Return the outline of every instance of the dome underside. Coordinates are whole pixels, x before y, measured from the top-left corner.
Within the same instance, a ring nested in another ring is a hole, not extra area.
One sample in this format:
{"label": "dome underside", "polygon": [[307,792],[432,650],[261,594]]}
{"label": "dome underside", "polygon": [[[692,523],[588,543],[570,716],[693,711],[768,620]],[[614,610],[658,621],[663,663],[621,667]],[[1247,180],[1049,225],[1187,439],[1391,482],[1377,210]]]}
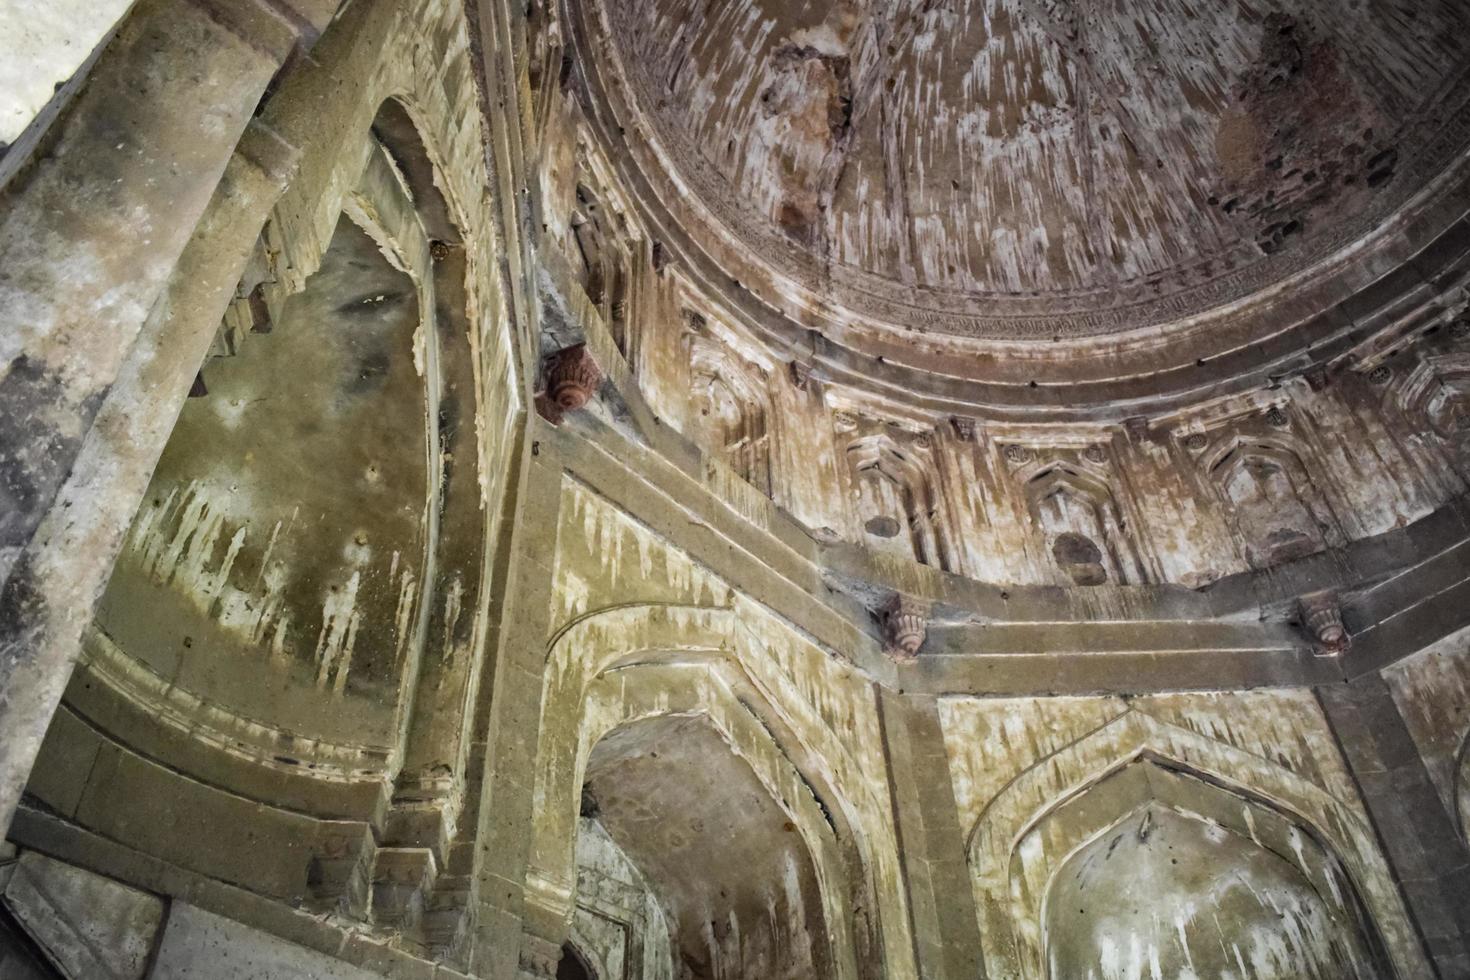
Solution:
{"label": "dome underside", "polygon": [[601,0],[619,69],[689,212],[702,218],[689,232],[715,255],[735,247],[767,267],[777,293],[798,292],[859,323],[995,338],[1097,335],[1160,323],[1221,307],[1279,282],[1368,235],[1461,153],[1462,69],[1470,52],[1470,6],[1451,0],[1268,0],[1256,3],[1171,0],[1069,4],[1045,0],[906,0],[887,6],[817,0]]}

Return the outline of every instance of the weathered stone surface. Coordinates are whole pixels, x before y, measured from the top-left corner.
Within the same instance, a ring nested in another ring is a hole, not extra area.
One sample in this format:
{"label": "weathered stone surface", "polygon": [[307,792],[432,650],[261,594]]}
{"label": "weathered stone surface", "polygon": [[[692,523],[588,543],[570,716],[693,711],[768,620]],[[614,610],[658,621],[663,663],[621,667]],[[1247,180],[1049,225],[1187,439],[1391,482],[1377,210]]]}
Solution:
{"label": "weathered stone surface", "polygon": [[5,886],[3,898],[5,907],[68,980],[140,980],[144,977],[156,936],[165,916],[165,903],[158,897],[141,892],[80,868],[31,852],[24,852]]}
{"label": "weathered stone surface", "polygon": [[[1,651],[3,767],[28,776],[17,841],[171,901],[153,975],[214,977],[895,980],[1248,973],[1271,978],[1449,977],[1470,968],[1463,942],[1464,630],[1470,623],[1470,221],[1465,166],[1465,11],[1452,1],[1371,0],[1331,17],[1320,0],[1270,0],[1249,10],[977,0],[940,4],[446,0],[142,0],[114,43],[0,201],[0,252],[28,300],[0,384],[16,422],[0,426],[0,507]],[[31,940],[0,921],[0,946],[18,970],[45,970]],[[36,898],[24,865],[0,853],[0,885]],[[224,108],[216,129],[173,125],[211,99]],[[90,910],[53,917],[76,932],[113,927]],[[88,248],[107,259],[106,277],[75,278]],[[128,958],[132,939],[106,939],[90,952]]]}
{"label": "weathered stone surface", "polygon": [[380,974],[352,966],[336,959],[291,943],[182,902],[175,902],[171,908],[150,976],[159,980],[262,980],[293,977],[311,977],[317,980],[373,980]]}
{"label": "weathered stone surface", "polygon": [[35,2],[27,0],[7,0],[0,12],[0,46],[7,54],[0,67],[0,123],[0,146],[13,145],[29,124],[44,109],[57,90],[73,76],[132,5],[134,0]]}

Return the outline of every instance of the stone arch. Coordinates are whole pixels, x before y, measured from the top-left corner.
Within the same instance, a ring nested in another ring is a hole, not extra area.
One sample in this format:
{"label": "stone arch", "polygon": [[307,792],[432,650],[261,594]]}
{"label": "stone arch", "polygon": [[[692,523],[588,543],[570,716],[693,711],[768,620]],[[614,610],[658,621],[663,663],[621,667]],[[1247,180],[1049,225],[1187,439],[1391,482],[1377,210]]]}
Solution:
{"label": "stone arch", "polygon": [[1248,563],[1254,568],[1266,568],[1339,545],[1345,540],[1338,520],[1297,450],[1281,439],[1260,435],[1230,437],[1220,441],[1202,456],[1203,467],[1224,508],[1227,521]]}
{"label": "stone arch", "polygon": [[[269,276],[243,281],[239,301],[256,333],[280,332],[283,307],[309,286],[338,232],[349,227],[365,234],[385,262],[414,284],[422,318],[438,322],[425,339],[441,369],[427,381],[421,426],[441,452],[426,448],[420,455],[434,487],[424,486],[424,511],[439,510],[435,548],[458,548],[474,557],[441,556],[440,566],[457,572],[425,589],[421,574],[415,601],[431,614],[412,618],[411,628],[433,652],[419,661],[467,663],[484,629],[483,554],[488,528],[478,472],[485,458],[474,422],[480,410],[479,353],[498,328],[509,367],[509,334],[495,320],[500,298],[485,268],[494,266],[482,215],[465,205],[486,187],[452,140],[464,120],[449,116],[433,77],[415,73],[402,49],[433,47],[408,6],[397,12],[382,6],[359,14],[370,26],[346,41],[321,47],[322,71],[287,75],[280,95],[262,108],[269,124],[303,147],[303,164],[268,217],[255,250],[270,259]],[[247,706],[202,696],[139,660],[94,629],[85,666],[133,716],[148,719],[119,734],[186,773],[203,769],[220,786],[300,813],[383,822],[393,783],[410,753],[409,719],[415,715],[410,668],[395,686],[393,719],[373,738],[344,726],[337,733],[313,732],[311,726],[279,723]],[[462,712],[427,712],[436,722],[434,756],[467,759],[470,733],[453,728]],[[186,730],[198,743],[227,758],[223,763],[173,759],[169,733]],[[304,106],[319,97],[333,101],[333,118],[342,120],[341,139],[322,139]],[[250,346],[271,341],[246,335],[240,347],[216,343],[213,355],[250,357]],[[321,75],[346,70],[353,84],[337,79],[329,96],[316,89]],[[422,224],[422,243],[411,246],[396,240],[412,224]],[[342,672],[334,662],[322,676],[326,689],[334,689]],[[201,398],[208,403],[210,385],[196,384]],[[425,591],[445,601],[430,608]],[[455,685],[445,686],[446,701],[454,701]],[[358,58],[364,46],[375,47],[373,56]],[[483,155],[471,151],[469,163],[480,164]],[[413,349],[407,346],[403,363],[412,363]],[[274,660],[266,678],[277,682]]]}
{"label": "stone arch", "polygon": [[954,570],[953,554],[942,518],[941,502],[927,464],[912,447],[900,446],[887,432],[861,436],[848,444],[846,455],[858,489],[858,517],[868,541],[880,546],[885,540],[901,536],[906,550],[915,561],[946,571]]}
{"label": "stone arch", "polygon": [[1126,532],[1116,498],[1108,481],[1079,464],[1060,460],[1044,460],[1025,467],[1016,474],[1023,484],[1028,511],[1034,526],[1042,534],[1044,551],[1063,575],[1062,585],[1141,584],[1149,580]]}
{"label": "stone arch", "polygon": [[[1083,976],[1101,961],[1114,958],[1162,976],[1229,974],[1244,964],[1261,980],[1377,980],[1390,972],[1350,885],[1317,840],[1269,809],[1240,803],[1234,794],[1197,788],[1198,781],[1151,760],[1139,761],[1095,785],[1089,797],[1118,790],[1123,815],[1099,828],[1082,816],[1080,831],[1086,834],[1053,871],[1045,889],[1040,917],[1044,969],[1052,978]],[[1073,800],[1072,809],[1101,809],[1094,800]],[[1180,791],[1169,783],[1194,783]],[[1128,900],[1147,894],[1148,903]]]}
{"label": "stone arch", "polygon": [[[271,317],[272,329],[203,369],[207,381],[179,416],[100,607],[96,625],[121,650],[163,676],[177,669],[179,685],[209,704],[260,721],[266,729],[301,732],[329,754],[326,760],[280,752],[275,736],[254,747],[262,759],[316,767],[343,753],[329,747],[356,745],[361,767],[386,781],[407,702],[401,674],[388,654],[415,643],[422,626],[395,613],[395,605],[424,608],[422,586],[434,553],[422,525],[436,523],[438,477],[428,466],[434,438],[428,423],[439,411],[440,385],[420,379],[414,361],[415,338],[433,314],[432,290],[417,273],[429,254],[411,243],[384,155],[368,149],[311,274],[283,291]],[[158,659],[173,630],[184,634],[176,666]],[[291,515],[304,508],[318,519],[297,529]],[[385,455],[382,447],[395,444],[420,450]],[[274,683],[258,683],[264,666]]]}
{"label": "stone arch", "polygon": [[[1229,745],[1131,709],[1094,732],[1032,766],[1009,783],[983,810],[969,834],[967,852],[988,964],[1002,977],[1044,978],[1042,905],[1052,877],[1069,855],[1138,808],[1144,786],[1185,810],[1205,799],[1214,801],[1211,816],[1241,828],[1272,821],[1287,853],[1292,853],[1290,830],[1316,843],[1361,907],[1364,922],[1371,924],[1373,951],[1391,963],[1395,976],[1418,976],[1428,967],[1391,875],[1360,812],[1294,772]],[[1086,817],[1066,831],[1052,817],[1065,813]]]}
{"label": "stone arch", "polygon": [[[399,756],[393,805],[384,841],[446,848],[458,825],[472,740],[468,701],[478,685],[476,654],[489,625],[487,557],[492,530],[482,498],[482,457],[477,419],[483,408],[479,389],[470,256],[464,242],[467,218],[447,190],[448,181],[410,99],[393,95],[381,103],[370,128],[403,195],[397,203],[409,210],[402,224],[418,226],[410,234],[427,255],[418,262],[421,292],[434,307],[422,340],[426,387],[434,394],[428,419],[434,475],[427,531],[432,557],[426,582],[418,660],[406,665],[405,706],[399,725]],[[381,208],[371,215],[381,221],[385,216]]]}
{"label": "stone arch", "polygon": [[603,980],[604,974],[593,966],[593,958],[582,952],[582,945],[574,935],[562,947],[562,956],[556,972],[556,980]]}
{"label": "stone arch", "polygon": [[589,300],[601,309],[606,298],[613,247],[611,232],[606,223],[607,214],[598,195],[584,183],[578,182],[574,192],[574,205],[570,225],[572,254],[579,259],[578,278]]}
{"label": "stone arch", "polygon": [[825,807],[746,702],[730,686],[732,678],[726,665],[653,664],[619,666],[594,682],[588,690],[588,724],[584,728],[576,769],[578,790],[591,778],[597,753],[620,737],[632,736],[679,721],[694,721],[710,728],[734,758],[742,759],[796,832],[812,864],[824,927],[813,930],[811,949],[815,974],[850,980],[859,976],[853,940],[851,904],[844,881],[846,868],[836,830]]}
{"label": "stone arch", "polygon": [[[800,731],[811,722],[790,713],[756,671],[748,668],[743,632],[733,610],[678,605],[636,604],[609,608],[583,616],[560,630],[551,642],[544,685],[534,793],[537,821],[527,884],[528,899],[550,923],[564,919],[572,903],[574,833],[583,768],[594,743],[628,717],[589,730],[585,722],[599,690],[635,697],[641,678],[653,677],[661,670],[681,670],[690,679],[681,697],[704,696],[704,712],[720,715],[722,738],[754,756],[764,752],[773,798],[799,803],[804,814],[798,821],[813,855],[822,854],[823,895],[835,933],[834,950],[842,977],[880,976],[884,962],[904,956],[902,945],[892,938],[902,923],[887,919],[877,897],[874,860],[851,801],[832,784],[823,749],[808,746]],[[642,718],[678,714],[675,702],[667,698],[651,706]]]}
{"label": "stone arch", "polygon": [[373,136],[385,148],[403,179],[430,241],[448,245],[463,245],[462,219],[445,196],[439,171],[424,139],[424,130],[414,118],[415,111],[402,97],[390,96],[381,102],[371,126]]}
{"label": "stone arch", "polygon": [[1423,357],[1401,380],[1395,381],[1386,397],[1411,423],[1413,431],[1436,440],[1454,461],[1462,466],[1470,462],[1470,353],[1449,353]]}

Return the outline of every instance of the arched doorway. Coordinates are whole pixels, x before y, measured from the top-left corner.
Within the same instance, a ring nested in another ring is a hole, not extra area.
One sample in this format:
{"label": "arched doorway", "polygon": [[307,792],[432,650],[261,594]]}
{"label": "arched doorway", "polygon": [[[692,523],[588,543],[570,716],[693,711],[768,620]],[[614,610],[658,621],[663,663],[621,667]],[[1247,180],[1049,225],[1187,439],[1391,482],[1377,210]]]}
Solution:
{"label": "arched doorway", "polygon": [[556,972],[556,980],[600,980],[596,972],[590,967],[582,956],[572,944],[568,943],[563,946],[562,953]]}
{"label": "arched doorway", "polygon": [[753,771],[704,715],[676,715],[638,721],[610,732],[591,750],[584,787],[583,813],[591,816],[639,870],[669,915],[670,957],[690,977],[790,980],[835,976],[816,862],[790,816]]}

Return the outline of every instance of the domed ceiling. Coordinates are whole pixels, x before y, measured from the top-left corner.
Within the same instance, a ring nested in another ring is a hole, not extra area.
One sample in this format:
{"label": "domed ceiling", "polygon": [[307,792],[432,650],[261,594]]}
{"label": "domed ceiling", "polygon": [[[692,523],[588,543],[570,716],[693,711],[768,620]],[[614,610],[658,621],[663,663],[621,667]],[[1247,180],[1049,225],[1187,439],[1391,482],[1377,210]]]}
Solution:
{"label": "domed ceiling", "polygon": [[669,182],[656,188],[694,242],[760,297],[788,312],[800,296],[840,323],[925,330],[929,335],[1013,340],[1096,336],[1179,320],[1266,290],[1364,237],[1444,170],[1464,148],[1462,69],[1470,52],[1470,3],[1454,0],[590,0],[605,49],[613,51],[627,132],[638,131]]}

